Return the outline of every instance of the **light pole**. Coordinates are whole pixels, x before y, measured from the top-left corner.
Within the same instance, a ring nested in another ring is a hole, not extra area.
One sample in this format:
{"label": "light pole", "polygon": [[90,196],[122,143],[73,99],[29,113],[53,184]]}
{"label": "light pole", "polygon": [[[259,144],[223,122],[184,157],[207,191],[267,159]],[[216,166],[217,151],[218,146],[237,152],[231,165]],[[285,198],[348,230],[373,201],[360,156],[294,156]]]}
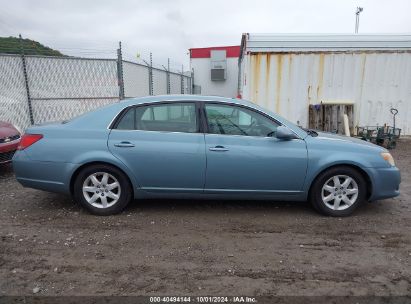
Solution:
{"label": "light pole", "polygon": [[359,18],[360,14],[363,10],[363,8],[361,7],[357,7],[356,10],[356,14],[355,12],[356,16],[355,31],[356,35],[358,33],[359,25]]}

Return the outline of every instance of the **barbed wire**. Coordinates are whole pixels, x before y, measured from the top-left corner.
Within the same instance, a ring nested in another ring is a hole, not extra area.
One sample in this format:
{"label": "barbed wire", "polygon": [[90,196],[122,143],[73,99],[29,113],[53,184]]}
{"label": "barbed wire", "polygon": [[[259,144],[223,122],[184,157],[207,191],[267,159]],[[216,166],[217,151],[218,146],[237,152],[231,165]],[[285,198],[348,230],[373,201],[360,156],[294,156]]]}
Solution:
{"label": "barbed wire", "polygon": [[[54,56],[57,54],[52,54],[55,50],[66,56],[71,57],[98,58],[116,59],[118,45],[110,42],[106,42],[91,40],[87,40],[88,45],[83,47],[75,46],[63,42],[49,43],[43,46],[50,49],[38,48],[41,46],[33,43],[33,48],[27,48],[27,45],[23,45],[23,50],[26,55],[43,55],[48,52]],[[144,65],[150,64],[150,51],[144,50],[136,50],[123,43],[122,46],[122,56],[124,60]],[[189,69],[181,63],[169,58],[162,56],[156,56],[152,54],[153,59],[152,66],[155,68],[163,70],[168,69],[172,72],[177,73],[187,72]],[[20,45],[16,45],[15,47],[0,45],[0,53],[6,53],[10,54],[13,51],[18,54],[20,53]],[[19,51],[15,52],[17,48]]]}

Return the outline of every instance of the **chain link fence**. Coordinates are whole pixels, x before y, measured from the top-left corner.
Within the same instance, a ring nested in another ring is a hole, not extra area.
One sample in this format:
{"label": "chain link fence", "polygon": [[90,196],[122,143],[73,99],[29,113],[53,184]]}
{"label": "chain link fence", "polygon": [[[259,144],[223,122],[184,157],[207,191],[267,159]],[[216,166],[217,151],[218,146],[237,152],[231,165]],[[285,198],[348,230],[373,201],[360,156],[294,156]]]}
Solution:
{"label": "chain link fence", "polygon": [[123,98],[139,97],[150,95],[177,94],[192,94],[191,76],[153,67],[151,63],[146,65],[129,61],[123,61],[119,50],[117,59],[80,58],[72,57],[59,57],[12,55],[0,54],[0,121],[10,122],[22,130],[33,124],[69,119],[83,113],[105,105],[117,102]]}
{"label": "chain link fence", "polygon": [[24,128],[30,125],[30,119],[27,95],[23,70],[23,64],[21,58],[18,56],[0,56],[0,121],[10,122],[21,128]]}

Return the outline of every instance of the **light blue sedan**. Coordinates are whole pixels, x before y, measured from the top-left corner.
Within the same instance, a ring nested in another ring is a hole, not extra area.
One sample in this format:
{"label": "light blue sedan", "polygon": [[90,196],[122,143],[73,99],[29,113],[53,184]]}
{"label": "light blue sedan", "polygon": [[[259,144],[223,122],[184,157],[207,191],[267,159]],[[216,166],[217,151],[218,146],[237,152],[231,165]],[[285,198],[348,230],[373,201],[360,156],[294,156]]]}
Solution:
{"label": "light blue sedan", "polygon": [[69,121],[31,127],[27,130],[13,159],[13,166],[17,180],[24,186],[48,191],[72,194],[74,199],[94,214],[108,215],[120,212],[134,199],[161,198],[194,199],[218,199],[310,201],[319,212],[333,216],[348,216],[365,200],[372,201],[399,196],[400,173],[390,153],[383,148],[357,139],[303,129],[286,120],[247,101],[209,96],[169,95],[126,100],[88,113]]}

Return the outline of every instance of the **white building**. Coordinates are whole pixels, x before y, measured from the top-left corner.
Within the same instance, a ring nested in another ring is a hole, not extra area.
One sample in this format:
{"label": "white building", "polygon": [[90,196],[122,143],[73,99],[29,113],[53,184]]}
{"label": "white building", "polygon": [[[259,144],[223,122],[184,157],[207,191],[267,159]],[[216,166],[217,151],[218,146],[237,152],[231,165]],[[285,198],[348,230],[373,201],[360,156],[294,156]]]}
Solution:
{"label": "white building", "polygon": [[[391,106],[398,109],[397,126],[402,129],[402,134],[411,134],[411,35],[283,35],[261,34],[243,34],[240,55],[240,74],[239,93],[242,97],[279,114],[294,122],[304,126],[308,126],[308,112],[310,104],[331,103],[354,103],[354,126],[392,124]],[[227,92],[234,89],[234,80],[232,86]],[[201,77],[196,72],[195,77]]]}
{"label": "white building", "polygon": [[190,64],[191,68],[194,72],[194,92],[203,95],[215,95],[229,97],[237,97],[238,79],[238,59],[240,52],[240,46],[224,46],[222,47],[194,48],[190,48]]}

